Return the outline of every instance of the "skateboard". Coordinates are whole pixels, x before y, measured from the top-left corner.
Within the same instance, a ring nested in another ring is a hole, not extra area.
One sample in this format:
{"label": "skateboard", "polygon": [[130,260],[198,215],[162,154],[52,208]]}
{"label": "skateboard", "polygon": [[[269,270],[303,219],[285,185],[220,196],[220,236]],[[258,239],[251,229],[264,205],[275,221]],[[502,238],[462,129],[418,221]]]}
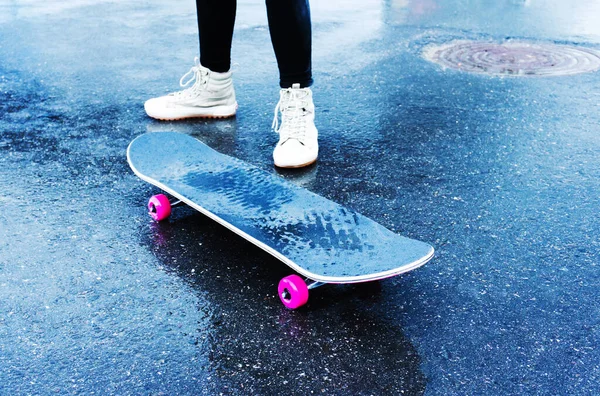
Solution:
{"label": "skateboard", "polygon": [[[434,249],[426,243],[398,235],[364,216],[285,180],[278,175],[269,173],[235,158],[219,153],[191,136],[173,132],[157,132],[143,134],[131,142],[127,151],[128,162],[134,173],[143,180],[159,188],[177,200],[176,204],[185,203],[210,218],[269,253],[297,273],[281,279],[278,286],[278,295],[286,308],[295,309],[307,303],[310,290],[325,284],[355,283],[379,280],[401,274],[422,266],[433,257]],[[170,215],[173,204],[165,194],[159,194],[149,198],[148,209],[151,217],[156,221],[162,221]]]}

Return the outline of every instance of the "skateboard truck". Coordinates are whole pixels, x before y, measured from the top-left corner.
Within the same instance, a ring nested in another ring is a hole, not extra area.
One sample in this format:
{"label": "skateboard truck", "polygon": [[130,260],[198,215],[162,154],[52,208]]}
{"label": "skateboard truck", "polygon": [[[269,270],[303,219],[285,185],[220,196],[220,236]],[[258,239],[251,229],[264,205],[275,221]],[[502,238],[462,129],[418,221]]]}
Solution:
{"label": "skateboard truck", "polygon": [[180,200],[175,201],[171,202],[166,195],[162,194],[158,194],[151,197],[148,204],[149,215],[156,221],[161,221],[166,219],[170,216],[171,212],[171,208],[185,204]]}
{"label": "skateboard truck", "polygon": [[[308,300],[309,290],[325,285],[325,282],[313,281],[307,278],[306,281],[297,275],[291,275],[282,279],[279,284],[278,291],[279,296],[282,302],[287,308],[294,309],[298,308],[306,304]],[[178,200],[171,202],[167,196],[163,194],[158,194],[151,197],[148,203],[148,208],[149,214],[155,221],[159,222],[165,220],[171,215],[173,207],[183,205],[184,201]]]}
{"label": "skateboard truck", "polygon": [[306,304],[308,300],[309,290],[311,290],[326,284],[325,282],[311,281],[307,285],[308,278],[306,281],[298,275],[291,275],[284,278],[279,282],[278,291],[279,297],[286,308],[295,309]]}

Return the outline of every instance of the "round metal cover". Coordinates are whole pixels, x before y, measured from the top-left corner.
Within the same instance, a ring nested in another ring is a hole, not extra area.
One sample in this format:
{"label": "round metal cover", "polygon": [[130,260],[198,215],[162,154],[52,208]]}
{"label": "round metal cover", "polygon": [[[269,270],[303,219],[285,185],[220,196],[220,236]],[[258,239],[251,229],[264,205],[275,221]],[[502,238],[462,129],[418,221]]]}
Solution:
{"label": "round metal cover", "polygon": [[526,76],[548,76],[569,75],[596,71],[600,69],[600,52],[590,49],[565,45],[521,42],[508,42],[502,43],[467,41],[455,41],[447,44],[426,47],[423,54],[425,58],[445,67],[470,72],[495,75]]}

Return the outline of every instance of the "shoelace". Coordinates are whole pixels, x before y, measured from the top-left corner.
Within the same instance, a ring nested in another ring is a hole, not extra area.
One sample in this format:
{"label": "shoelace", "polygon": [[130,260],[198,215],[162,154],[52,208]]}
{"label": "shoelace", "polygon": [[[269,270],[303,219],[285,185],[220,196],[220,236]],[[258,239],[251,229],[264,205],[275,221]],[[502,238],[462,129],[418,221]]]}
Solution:
{"label": "shoelace", "polygon": [[[289,88],[281,93],[280,99],[274,111],[274,117],[272,125],[272,129],[277,133],[283,134],[282,137],[284,141],[291,139],[296,139],[302,143],[305,133],[306,127],[304,117],[307,112],[308,103],[305,99],[308,95],[305,91]],[[279,111],[282,115],[281,125],[279,122]]]}
{"label": "shoelace", "polygon": [[[195,65],[185,74],[181,77],[180,81],[180,85],[183,89],[188,86],[193,82],[192,87],[175,93],[175,95],[186,95],[198,89],[198,88],[207,84],[210,71],[206,68],[201,65],[197,56],[194,60]],[[184,83],[184,81],[187,77],[187,79]]]}

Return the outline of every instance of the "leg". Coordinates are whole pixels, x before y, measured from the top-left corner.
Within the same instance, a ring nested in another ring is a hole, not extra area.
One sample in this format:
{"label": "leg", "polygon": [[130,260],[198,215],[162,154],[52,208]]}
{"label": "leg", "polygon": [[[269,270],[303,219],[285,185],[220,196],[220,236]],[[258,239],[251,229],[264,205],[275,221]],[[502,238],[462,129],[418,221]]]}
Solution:
{"label": "leg", "polygon": [[201,59],[196,58],[194,66],[181,78],[180,83],[184,90],[147,100],[144,105],[146,113],[153,118],[163,120],[175,120],[187,118],[223,118],[235,115],[238,108],[230,70],[232,38],[236,11],[236,0],[196,0]]}
{"label": "leg", "polygon": [[226,72],[230,70],[231,56],[231,48],[236,12],[236,0],[196,0],[197,16],[199,32],[200,52],[201,55],[200,62],[203,66],[215,72]]}
{"label": "leg", "polygon": [[266,0],[268,21],[272,41],[280,73],[280,88],[290,88],[295,83],[299,83],[301,88],[309,87],[312,83],[311,62],[311,29],[310,10],[308,0]]}

